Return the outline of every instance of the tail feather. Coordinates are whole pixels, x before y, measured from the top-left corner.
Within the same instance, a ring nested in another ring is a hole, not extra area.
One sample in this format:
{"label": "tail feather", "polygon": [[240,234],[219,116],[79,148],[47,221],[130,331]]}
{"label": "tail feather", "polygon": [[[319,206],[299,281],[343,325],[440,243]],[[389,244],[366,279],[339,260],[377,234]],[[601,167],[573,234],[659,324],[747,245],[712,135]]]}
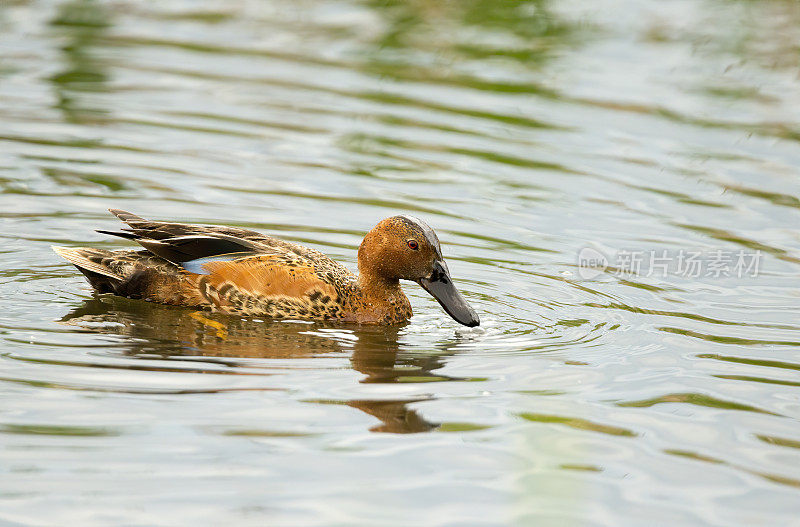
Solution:
{"label": "tail feather", "polygon": [[116,293],[120,285],[124,283],[124,277],[113,271],[101,263],[104,257],[111,253],[109,251],[87,248],[79,248],[59,247],[53,246],[52,248],[57,254],[76,266],[79,271],[84,274],[91,286],[100,293]]}
{"label": "tail feather", "polygon": [[105,256],[109,251],[87,248],[74,248],[53,246],[52,249],[59,255],[83,271],[85,270],[97,274],[120,281],[124,280],[124,277],[116,273],[101,263],[90,259],[90,256]]}

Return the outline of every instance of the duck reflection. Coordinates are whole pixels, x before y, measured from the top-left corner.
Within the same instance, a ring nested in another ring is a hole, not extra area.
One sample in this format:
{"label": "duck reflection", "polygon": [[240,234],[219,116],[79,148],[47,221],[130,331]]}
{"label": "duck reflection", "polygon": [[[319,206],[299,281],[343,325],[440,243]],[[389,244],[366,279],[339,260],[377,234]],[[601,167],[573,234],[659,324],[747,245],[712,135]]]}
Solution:
{"label": "duck reflection", "polygon": [[[231,367],[244,366],[251,367],[252,363],[235,359],[295,359],[310,358],[337,353],[350,353],[352,368],[364,375],[360,383],[391,383],[457,380],[434,372],[443,366],[442,356],[401,354],[398,338],[400,327],[365,327],[252,320],[102,295],[89,300],[63,318],[61,322],[93,331],[129,337],[127,353],[137,356],[159,356],[163,358],[187,356]],[[371,428],[372,432],[405,433],[427,432],[436,429],[440,424],[427,421],[408,405],[427,398],[397,400],[351,400],[344,403],[379,419],[381,423]]]}

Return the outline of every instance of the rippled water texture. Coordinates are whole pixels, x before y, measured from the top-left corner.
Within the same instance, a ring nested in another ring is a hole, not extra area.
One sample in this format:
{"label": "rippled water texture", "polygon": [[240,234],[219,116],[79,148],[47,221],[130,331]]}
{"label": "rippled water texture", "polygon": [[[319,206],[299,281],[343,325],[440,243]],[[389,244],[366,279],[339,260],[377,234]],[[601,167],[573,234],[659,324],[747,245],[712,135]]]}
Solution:
{"label": "rippled water texture", "polygon": [[[188,1],[2,0],[0,15],[0,524],[14,525],[578,526],[800,526],[800,234],[800,4],[793,0],[547,1]],[[458,327],[416,284],[406,287],[416,314],[408,326],[388,329],[240,319],[208,314],[208,323],[187,310],[92,294],[79,272],[51,252],[50,245],[128,246],[93,231],[118,227],[107,207],[123,208],[151,218],[247,226],[320,249],[352,268],[362,234],[384,216],[411,212],[437,229],[455,279],[484,321],[478,329]],[[702,251],[706,267],[713,253],[760,255],[758,273],[625,272],[620,251],[642,255]],[[608,268],[578,268],[578,253],[586,247],[608,258]]]}

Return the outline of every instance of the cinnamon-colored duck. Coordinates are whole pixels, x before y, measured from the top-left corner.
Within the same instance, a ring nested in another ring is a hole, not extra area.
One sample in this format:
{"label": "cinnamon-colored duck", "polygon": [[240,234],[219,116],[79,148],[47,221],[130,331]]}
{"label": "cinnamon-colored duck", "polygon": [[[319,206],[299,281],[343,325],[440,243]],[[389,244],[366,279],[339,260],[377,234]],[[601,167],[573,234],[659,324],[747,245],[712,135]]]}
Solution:
{"label": "cinnamon-colored duck", "polygon": [[402,279],[416,282],[432,295],[454,320],[469,327],[479,325],[479,317],[453,284],[436,234],[426,223],[414,217],[402,215],[385,219],[368,232],[358,250],[359,277],[318,251],[248,230],[232,227],[195,225],[150,221],[125,211],[109,210],[130,227],[119,232],[97,231],[134,240],[146,249],[109,251],[105,249],[54,247],[55,251],[78,268],[97,291],[172,305],[190,306],[244,316],[260,316],[279,319],[335,320],[367,324],[395,324],[407,321],[412,315],[411,305],[398,283]]}

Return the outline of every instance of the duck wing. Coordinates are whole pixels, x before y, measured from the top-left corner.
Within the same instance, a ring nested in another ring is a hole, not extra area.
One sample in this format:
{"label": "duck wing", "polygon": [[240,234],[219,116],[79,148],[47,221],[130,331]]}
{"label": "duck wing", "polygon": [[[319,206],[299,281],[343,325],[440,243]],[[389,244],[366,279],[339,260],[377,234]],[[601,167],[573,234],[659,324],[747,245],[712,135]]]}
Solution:
{"label": "duck wing", "polygon": [[290,249],[294,244],[251,230],[235,227],[207,225],[201,225],[155,221],[145,219],[129,212],[118,209],[108,209],[116,217],[128,225],[128,229],[124,227],[120,233],[101,232],[134,239],[134,235],[139,238],[158,240],[195,235],[205,235],[215,237],[226,236],[257,243],[267,246]]}
{"label": "duck wing", "polygon": [[224,257],[231,260],[231,255],[238,257],[249,256],[262,253],[273,254],[287,251],[290,244],[249,230],[236,228],[150,221],[128,212],[117,209],[108,209],[130,227],[117,231],[98,230],[97,232],[129,239],[138,243],[152,254],[179,266],[183,266],[187,262],[214,257]]}

